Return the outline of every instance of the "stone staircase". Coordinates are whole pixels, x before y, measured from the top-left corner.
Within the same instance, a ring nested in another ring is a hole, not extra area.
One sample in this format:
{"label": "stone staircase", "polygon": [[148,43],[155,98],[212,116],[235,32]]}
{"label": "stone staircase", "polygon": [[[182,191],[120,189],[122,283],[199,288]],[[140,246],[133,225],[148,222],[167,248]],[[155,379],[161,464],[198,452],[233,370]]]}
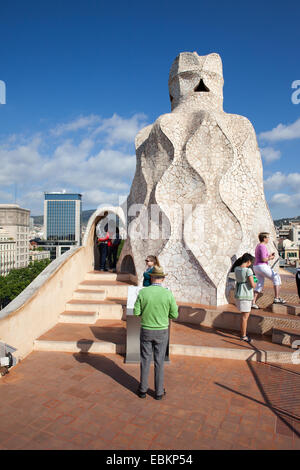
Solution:
{"label": "stone staircase", "polygon": [[[249,322],[249,331],[254,340],[251,346],[240,342],[236,333],[240,327],[240,314],[234,305],[217,307],[198,305],[179,304],[179,321],[174,322],[171,328],[170,353],[173,354],[246,360],[256,360],[267,362],[292,363],[293,343],[300,339],[300,304],[292,303],[278,305],[270,304],[258,310],[252,310]],[[85,352],[102,354],[109,353],[125,354],[126,344],[126,307],[128,288],[132,283],[125,277],[113,273],[93,271],[86,274],[85,280],[79,284],[59,317],[59,324],[34,341],[34,350],[44,351]]]}
{"label": "stone staircase", "polygon": [[269,309],[275,314],[282,314],[295,315],[300,317],[300,303],[298,304],[293,304],[287,303],[285,304],[273,304],[269,306]]}
{"label": "stone staircase", "polygon": [[[287,304],[273,304],[274,293],[272,282],[266,279],[264,294],[258,297],[257,303],[260,307],[260,310],[252,310],[251,315],[248,323],[254,325],[254,333],[258,326],[261,334],[266,335],[270,335],[273,343],[285,345],[292,347],[294,341],[300,340],[300,302],[296,290],[295,276],[291,274],[287,274],[282,271],[281,276],[282,281],[281,294],[286,300]],[[230,301],[234,303],[233,296]],[[295,349],[299,346],[294,345]]]}
{"label": "stone staircase", "polygon": [[[117,274],[108,272],[91,271],[87,273],[84,280],[79,284],[74,292],[72,297],[66,304],[65,310],[59,314],[59,323],[53,328],[39,338],[34,343],[34,350],[66,351],[71,352],[85,351],[101,353],[110,353],[121,352],[124,348],[109,340],[110,339],[107,334],[105,339],[100,339],[92,335],[92,325],[95,325],[95,329],[104,328],[115,328],[112,326],[116,320],[125,324],[124,320],[126,316],[125,308],[128,294],[128,287],[132,283],[117,280]],[[89,325],[86,331],[79,327],[84,324]],[[82,332],[86,333],[82,339]],[[77,324],[79,328],[73,329]]]}
{"label": "stone staircase", "polygon": [[94,324],[99,319],[121,320],[124,316],[122,301],[127,301],[128,284],[123,282],[117,281],[117,274],[94,271],[87,273],[85,280],[79,284],[78,288],[74,291],[73,298],[68,301],[66,305],[66,310],[60,314],[59,321],[65,323],[83,323]]}
{"label": "stone staircase", "polygon": [[[296,317],[297,321],[292,323],[291,327],[279,326],[273,327],[272,334],[272,342],[274,343],[287,345],[293,348],[297,349],[300,345],[300,304],[283,304],[285,305],[277,304],[273,304],[269,307],[273,314],[278,315],[283,315],[286,319],[290,318],[291,319]],[[299,345],[294,343],[295,341],[299,341]]]}

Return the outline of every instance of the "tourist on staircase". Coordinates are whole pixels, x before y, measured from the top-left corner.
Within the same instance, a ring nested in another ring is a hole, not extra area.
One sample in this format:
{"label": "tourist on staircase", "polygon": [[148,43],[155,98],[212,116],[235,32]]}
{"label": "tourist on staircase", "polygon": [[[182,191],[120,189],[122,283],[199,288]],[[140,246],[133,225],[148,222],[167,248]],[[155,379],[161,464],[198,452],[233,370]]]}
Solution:
{"label": "tourist on staircase", "polygon": [[107,267],[106,266],[106,262],[108,254],[108,249],[111,245],[112,241],[111,243],[110,235],[108,231],[108,224],[106,224],[105,228],[104,226],[105,233],[103,237],[98,237],[98,242],[97,240],[99,250],[100,258],[100,271],[108,271]]}
{"label": "tourist on staircase", "polygon": [[152,255],[148,255],[145,260],[147,268],[143,274],[143,287],[147,287],[151,285],[151,279],[150,275],[154,268],[155,267],[160,267],[160,265],[159,261],[157,257]]}
{"label": "tourist on staircase", "polygon": [[279,296],[280,290],[281,280],[280,275],[271,268],[268,263],[271,259],[272,261],[275,257],[275,252],[270,255],[266,246],[269,242],[270,236],[268,232],[261,232],[258,237],[260,243],[256,247],[255,253],[254,272],[258,280],[254,293],[254,298],[252,308],[256,309],[260,308],[256,303],[259,293],[263,291],[265,277],[269,279],[273,282],[275,297],[273,303],[276,304],[285,304],[286,302]]}
{"label": "tourist on staircase", "polygon": [[237,307],[242,314],[241,329],[241,335],[240,339],[247,342],[251,343],[251,338],[247,334],[247,325],[249,317],[251,311],[252,301],[254,296],[253,291],[256,285],[254,279],[253,271],[250,266],[253,264],[254,258],[250,253],[244,253],[241,257],[237,259],[232,268],[235,274],[236,281],[235,294],[236,303]]}
{"label": "tourist on staircase", "polygon": [[114,272],[116,272],[117,256],[119,246],[121,242],[119,231],[119,227],[116,227],[115,234],[114,238],[112,239],[111,244],[108,248],[108,256],[109,268]]}

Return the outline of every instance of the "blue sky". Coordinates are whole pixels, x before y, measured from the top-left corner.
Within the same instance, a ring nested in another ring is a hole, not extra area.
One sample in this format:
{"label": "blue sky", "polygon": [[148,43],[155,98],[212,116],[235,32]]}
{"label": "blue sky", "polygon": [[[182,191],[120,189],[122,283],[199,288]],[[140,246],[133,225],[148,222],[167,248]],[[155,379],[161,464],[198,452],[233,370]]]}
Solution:
{"label": "blue sky", "polygon": [[15,202],[31,210],[33,215],[43,214],[43,191],[67,190],[83,193],[83,209],[92,209],[103,203],[118,204],[119,197],[128,195],[135,168],[134,137],[140,128],[156,120],[159,115],[170,112],[168,85],[169,68],[180,51],[195,51],[201,56],[215,51],[222,56],[224,77],[224,111],[247,116],[255,127],[262,154],[266,198],[274,218],[300,216],[300,104],[293,104],[291,97],[298,90],[292,88],[292,83],[300,79],[300,7],[297,1],[242,2],[238,1],[175,1],[129,2],[116,0],[112,2],[92,1],[12,1],[1,3],[0,48],[0,79],[6,83],[6,104],[0,104],[0,203]]}

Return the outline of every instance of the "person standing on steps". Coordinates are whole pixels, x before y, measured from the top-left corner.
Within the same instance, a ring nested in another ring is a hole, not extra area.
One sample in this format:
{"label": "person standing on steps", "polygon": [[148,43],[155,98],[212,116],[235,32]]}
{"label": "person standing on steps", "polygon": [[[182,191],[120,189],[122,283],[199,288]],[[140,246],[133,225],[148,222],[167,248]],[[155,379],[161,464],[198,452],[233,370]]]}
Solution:
{"label": "person standing on steps", "polygon": [[254,298],[253,290],[255,287],[254,275],[251,266],[255,258],[250,253],[244,253],[242,257],[238,258],[232,267],[231,271],[234,271],[236,280],[235,295],[236,303],[237,307],[242,315],[241,328],[241,334],[240,339],[249,343],[251,342],[251,338],[247,334],[247,326],[252,304],[253,296]]}
{"label": "person standing on steps", "polygon": [[115,234],[115,238],[113,238],[111,242],[111,246],[108,247],[108,256],[109,268],[114,272],[116,271],[117,257],[118,248],[121,242],[119,231],[119,227],[116,227]]}
{"label": "person standing on steps", "polygon": [[143,274],[143,287],[147,287],[151,285],[151,279],[150,275],[154,268],[155,267],[160,267],[160,265],[159,261],[157,257],[152,255],[148,255],[145,260],[147,268]]}
{"label": "person standing on steps", "polygon": [[275,258],[275,253],[269,254],[266,246],[269,242],[270,237],[269,233],[265,232],[261,232],[258,237],[260,243],[256,246],[255,255],[255,259],[253,269],[258,281],[254,291],[254,297],[253,301],[252,308],[256,309],[260,308],[256,303],[259,293],[263,292],[264,282],[265,278],[272,280],[274,288],[275,297],[273,303],[276,304],[285,304],[286,302],[279,296],[280,290],[281,280],[280,275],[271,268],[267,263]]}
{"label": "person standing on steps", "polygon": [[137,393],[140,398],[146,398],[148,387],[148,379],[151,361],[153,352],[154,360],[155,400],[161,400],[166,393],[164,387],[164,363],[169,337],[169,318],[178,318],[178,308],[174,296],[170,290],[161,286],[166,276],[161,266],[155,266],[150,274],[151,278],[151,286],[140,290],[134,306],[134,315],[141,316],[140,345],[140,384]]}
{"label": "person standing on steps", "polygon": [[106,267],[106,261],[108,254],[108,250],[111,245],[111,241],[109,232],[108,231],[108,224],[106,224],[104,228],[105,233],[103,237],[98,237],[98,241],[97,242],[99,250],[100,258],[100,271],[109,271]]}

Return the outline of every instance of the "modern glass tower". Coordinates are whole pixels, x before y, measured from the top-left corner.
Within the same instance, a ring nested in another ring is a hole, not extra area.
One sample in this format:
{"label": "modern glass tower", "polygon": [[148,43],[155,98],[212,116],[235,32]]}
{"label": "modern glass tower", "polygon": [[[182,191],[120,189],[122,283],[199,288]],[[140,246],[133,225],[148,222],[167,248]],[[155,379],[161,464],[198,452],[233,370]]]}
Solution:
{"label": "modern glass tower", "polygon": [[47,240],[62,242],[72,242],[78,245],[81,245],[81,235],[82,195],[78,194],[61,192],[62,193],[54,192],[45,192],[44,209],[44,229]]}

